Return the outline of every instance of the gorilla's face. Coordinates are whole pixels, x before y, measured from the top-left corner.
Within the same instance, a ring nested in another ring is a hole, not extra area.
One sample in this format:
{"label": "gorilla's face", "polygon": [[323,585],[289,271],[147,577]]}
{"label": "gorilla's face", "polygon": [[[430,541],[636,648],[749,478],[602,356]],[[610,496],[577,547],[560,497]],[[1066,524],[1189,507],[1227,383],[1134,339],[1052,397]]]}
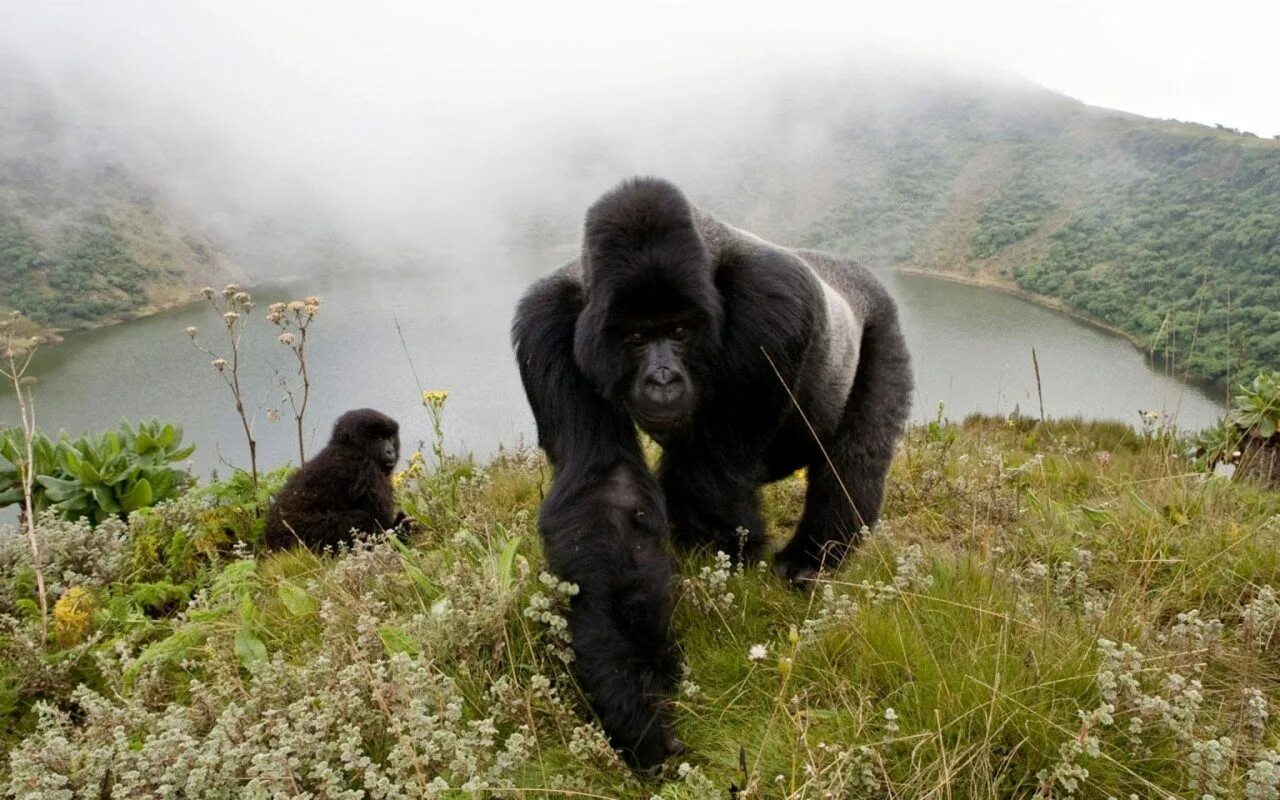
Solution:
{"label": "gorilla's face", "polygon": [[696,330],[693,321],[668,321],[634,326],[626,333],[623,345],[627,360],[631,365],[631,378],[626,397],[626,404],[631,415],[646,431],[659,434],[681,428],[689,422],[698,399],[698,390],[693,371],[689,368]]}
{"label": "gorilla's face", "polygon": [[400,453],[400,441],[398,433],[390,433],[370,442],[374,457],[386,473],[391,473],[399,461]]}
{"label": "gorilla's face", "polygon": [[372,409],[360,409],[345,413],[335,424],[331,444],[354,448],[373,460],[387,473],[391,473],[399,461],[400,449],[399,426],[395,420]]}

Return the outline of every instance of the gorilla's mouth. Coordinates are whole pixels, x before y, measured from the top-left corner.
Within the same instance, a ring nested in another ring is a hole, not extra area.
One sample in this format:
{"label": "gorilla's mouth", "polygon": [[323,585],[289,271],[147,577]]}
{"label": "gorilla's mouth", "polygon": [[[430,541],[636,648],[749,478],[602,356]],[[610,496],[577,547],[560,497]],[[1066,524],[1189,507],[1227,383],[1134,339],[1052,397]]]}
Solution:
{"label": "gorilla's mouth", "polygon": [[682,404],[663,404],[641,403],[634,404],[631,410],[634,420],[641,428],[650,433],[664,433],[673,431],[683,427],[689,422],[691,415],[691,409]]}

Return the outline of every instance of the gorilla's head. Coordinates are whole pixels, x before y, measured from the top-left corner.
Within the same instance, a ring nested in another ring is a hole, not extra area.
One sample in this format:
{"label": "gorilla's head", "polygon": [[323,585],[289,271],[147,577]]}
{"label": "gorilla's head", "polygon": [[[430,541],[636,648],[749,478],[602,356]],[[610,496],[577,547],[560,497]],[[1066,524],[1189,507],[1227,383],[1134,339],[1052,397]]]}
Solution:
{"label": "gorilla's head", "polygon": [[712,384],[711,373],[718,358],[723,314],[720,296],[715,286],[711,257],[698,231],[690,204],[674,185],[657,179],[637,178],[622,183],[592,206],[586,217],[582,261],[587,302],[578,320],[575,336],[575,359],[607,399],[624,409],[648,432],[659,436],[687,425]]}
{"label": "gorilla's head", "polygon": [[391,473],[398,462],[400,453],[399,425],[394,419],[373,409],[364,408],[349,411],[340,416],[335,423],[329,444],[356,450],[377,462],[386,473]]}

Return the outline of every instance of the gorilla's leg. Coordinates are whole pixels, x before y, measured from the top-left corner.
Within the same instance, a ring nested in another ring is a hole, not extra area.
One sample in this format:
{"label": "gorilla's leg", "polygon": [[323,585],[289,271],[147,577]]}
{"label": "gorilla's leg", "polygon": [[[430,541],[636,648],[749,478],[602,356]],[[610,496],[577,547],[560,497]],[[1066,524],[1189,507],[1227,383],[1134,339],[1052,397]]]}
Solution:
{"label": "gorilla's leg", "polygon": [[761,553],[765,540],[765,524],[759,508],[759,489],[756,475],[743,473],[740,467],[710,461],[713,450],[702,449],[703,460],[696,458],[691,447],[673,445],[664,451],[660,476],[675,541],[684,548],[708,545],[731,556],[737,563],[748,563]]}
{"label": "gorilla's leg", "polygon": [[912,386],[909,358],[892,303],[881,298],[864,329],[859,360],[853,387],[838,429],[831,438],[821,443],[827,454],[810,465],[804,513],[793,538],[775,557],[775,573],[799,585],[814,577],[821,568],[838,566],[847,550],[859,542],[862,529],[872,527],[879,518],[885,482],[894,451],[909,412]]}

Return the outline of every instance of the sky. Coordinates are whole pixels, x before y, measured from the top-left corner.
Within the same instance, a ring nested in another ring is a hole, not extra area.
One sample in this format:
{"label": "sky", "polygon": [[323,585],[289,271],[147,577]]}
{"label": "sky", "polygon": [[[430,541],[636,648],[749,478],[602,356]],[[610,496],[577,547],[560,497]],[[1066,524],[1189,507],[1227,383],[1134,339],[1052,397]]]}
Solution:
{"label": "sky", "polygon": [[544,102],[547,96],[587,101],[601,92],[640,92],[690,76],[749,75],[874,51],[960,67],[1008,71],[1092,104],[1153,116],[1222,124],[1268,136],[1280,133],[1280,47],[1280,2],[968,0],[964,2],[813,2],[809,0],[706,2],[556,2],[294,2],[40,2],[0,0],[0,45],[51,66],[87,68],[141,90],[203,96],[229,111],[273,115],[326,102],[368,109],[391,124],[396,117],[386,107],[401,105],[405,113],[468,114],[498,100],[519,107]]}

